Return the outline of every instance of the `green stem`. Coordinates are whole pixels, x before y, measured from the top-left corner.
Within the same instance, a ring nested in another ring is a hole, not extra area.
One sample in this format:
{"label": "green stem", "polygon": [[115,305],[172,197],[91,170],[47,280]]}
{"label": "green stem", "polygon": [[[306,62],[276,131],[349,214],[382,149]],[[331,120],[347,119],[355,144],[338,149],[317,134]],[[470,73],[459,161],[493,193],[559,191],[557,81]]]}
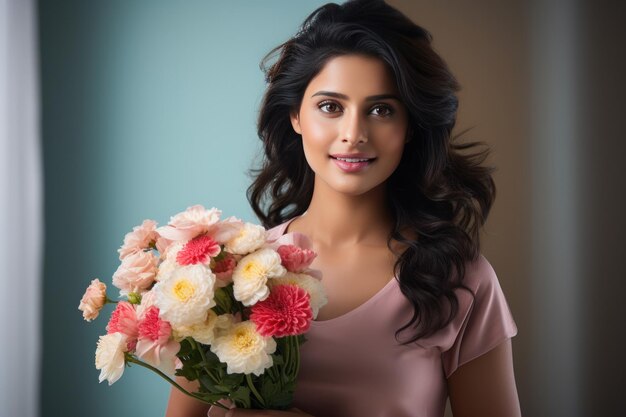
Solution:
{"label": "green stem", "polygon": [[287,368],[287,374],[292,380],[296,365],[298,349],[297,347],[294,347],[294,342],[295,336],[287,336],[287,344],[289,352],[289,360]]}
{"label": "green stem", "polygon": [[[203,361],[205,363],[207,362],[205,353],[201,346],[198,346],[196,342],[192,337],[188,337],[188,341],[189,341],[193,348],[199,351]],[[211,371],[209,368],[203,365],[203,367],[202,368],[215,383],[215,384],[219,384],[219,380],[217,378]]]}
{"label": "green stem", "polygon": [[119,301],[112,300],[107,297],[109,296],[105,296],[105,304],[117,304],[118,302]]}
{"label": "green stem", "polygon": [[285,340],[284,341],[285,352],[284,365],[284,373],[288,375],[289,375],[288,371],[289,371],[291,363],[291,347],[289,341],[289,336],[286,336]]}
{"label": "green stem", "polygon": [[229,408],[223,405],[218,402],[214,403],[209,401],[204,400],[203,398],[193,393],[191,393],[186,390],[181,386],[158,369],[146,363],[141,361],[130,355],[125,355],[126,362],[134,363],[150,370],[158,374],[168,382],[175,387],[185,394],[191,397],[214,406],[229,410]]}
{"label": "green stem", "polygon": [[265,403],[262,397],[254,385],[250,374],[246,374],[245,378],[246,378],[247,383],[253,393],[263,408],[265,408]]}
{"label": "green stem", "polygon": [[271,366],[273,367],[268,368],[271,377],[274,383],[275,382],[279,382],[280,380],[277,368],[277,366]]}
{"label": "green stem", "polygon": [[299,372],[300,366],[300,349],[298,341],[297,336],[294,337],[295,343],[295,358],[296,356],[295,363],[295,367],[294,378],[296,378]]}

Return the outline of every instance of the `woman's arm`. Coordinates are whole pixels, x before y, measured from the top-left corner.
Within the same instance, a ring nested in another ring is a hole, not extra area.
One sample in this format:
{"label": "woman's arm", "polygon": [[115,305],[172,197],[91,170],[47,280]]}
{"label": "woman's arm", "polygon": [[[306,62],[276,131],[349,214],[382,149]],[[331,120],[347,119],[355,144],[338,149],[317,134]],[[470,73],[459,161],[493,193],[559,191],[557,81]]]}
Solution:
{"label": "woman's arm", "polygon": [[512,354],[511,339],[508,339],[495,348],[458,368],[448,379],[448,386],[451,407],[454,417],[520,417],[521,413],[514,374]]}
{"label": "woman's arm", "polygon": [[[186,395],[176,388],[172,387],[167,408],[165,417],[206,417],[210,406]],[[193,392],[198,390],[198,382],[190,382],[182,377],[177,377],[175,381],[189,392]]]}

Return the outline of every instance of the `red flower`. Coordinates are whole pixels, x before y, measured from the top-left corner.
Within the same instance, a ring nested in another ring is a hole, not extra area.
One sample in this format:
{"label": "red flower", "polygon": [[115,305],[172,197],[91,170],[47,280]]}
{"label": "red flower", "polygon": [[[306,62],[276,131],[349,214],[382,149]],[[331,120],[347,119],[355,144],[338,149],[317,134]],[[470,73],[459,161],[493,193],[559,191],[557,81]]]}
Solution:
{"label": "red flower", "polygon": [[170,323],[164,320],[159,317],[159,309],[155,306],[150,306],[146,312],[143,319],[139,322],[138,329],[138,335],[139,339],[146,339],[161,345],[165,344],[168,340],[172,331]]}
{"label": "red flower", "polygon": [[179,265],[189,265],[201,263],[208,263],[211,257],[217,256],[220,253],[221,249],[218,243],[208,235],[201,235],[187,242],[183,248],[178,253],[176,259]]}
{"label": "red flower", "polygon": [[224,281],[228,281],[232,276],[233,271],[237,264],[235,257],[231,253],[226,253],[224,258],[218,262],[216,262],[214,267],[212,268],[212,272],[216,275],[217,279]]}
{"label": "red flower", "polygon": [[288,271],[298,273],[304,271],[311,263],[317,255],[315,252],[309,249],[304,249],[295,245],[287,244],[289,245],[281,245],[276,249],[281,258],[281,263]]}
{"label": "red flower", "polygon": [[129,351],[134,351],[137,342],[138,332],[138,323],[134,306],[128,302],[124,301],[121,301],[117,303],[116,307],[111,316],[106,328],[108,334],[119,332],[127,336],[127,347]]}
{"label": "red flower", "polygon": [[313,317],[309,299],[311,299],[307,291],[295,285],[277,285],[272,288],[269,297],[252,305],[250,319],[255,323],[260,334],[264,336],[273,336],[280,337],[305,333],[308,329],[311,321]]}

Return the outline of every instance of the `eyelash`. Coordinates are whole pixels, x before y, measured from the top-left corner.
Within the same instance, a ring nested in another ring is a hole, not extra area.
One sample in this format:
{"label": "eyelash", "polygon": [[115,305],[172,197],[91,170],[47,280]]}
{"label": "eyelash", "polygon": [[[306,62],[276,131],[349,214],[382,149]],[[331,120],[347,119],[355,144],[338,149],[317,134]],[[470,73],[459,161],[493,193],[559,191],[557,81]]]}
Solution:
{"label": "eyelash", "polygon": [[[376,105],[371,109],[382,108],[387,110],[387,114],[381,115],[378,116],[385,118],[392,116],[394,112],[393,108],[387,105],[381,104],[377,104],[379,105]],[[317,106],[320,110],[325,106],[330,105],[334,105],[340,107],[338,104],[332,101],[323,101]],[[323,111],[325,113],[329,113],[324,111]]]}

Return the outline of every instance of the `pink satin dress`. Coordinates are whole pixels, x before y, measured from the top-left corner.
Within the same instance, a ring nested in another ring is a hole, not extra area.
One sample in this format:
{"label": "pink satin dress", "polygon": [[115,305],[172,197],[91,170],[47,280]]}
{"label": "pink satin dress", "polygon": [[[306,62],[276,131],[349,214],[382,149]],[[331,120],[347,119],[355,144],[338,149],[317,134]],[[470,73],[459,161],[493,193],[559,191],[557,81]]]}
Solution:
{"label": "pink satin dress", "polygon": [[[443,417],[447,398],[447,379],[460,366],[483,354],[517,334],[517,328],[494,270],[482,254],[479,259],[467,266],[464,283],[475,292],[475,299],[465,290],[457,289],[460,310],[451,323],[434,334],[409,345],[402,346],[395,340],[395,330],[408,321],[412,314],[413,308],[401,292],[395,276],[376,294],[358,307],[336,318],[312,322],[306,341],[301,347],[301,367],[297,382],[294,406],[316,417]],[[283,236],[292,219],[269,230],[268,239],[277,239]]]}

